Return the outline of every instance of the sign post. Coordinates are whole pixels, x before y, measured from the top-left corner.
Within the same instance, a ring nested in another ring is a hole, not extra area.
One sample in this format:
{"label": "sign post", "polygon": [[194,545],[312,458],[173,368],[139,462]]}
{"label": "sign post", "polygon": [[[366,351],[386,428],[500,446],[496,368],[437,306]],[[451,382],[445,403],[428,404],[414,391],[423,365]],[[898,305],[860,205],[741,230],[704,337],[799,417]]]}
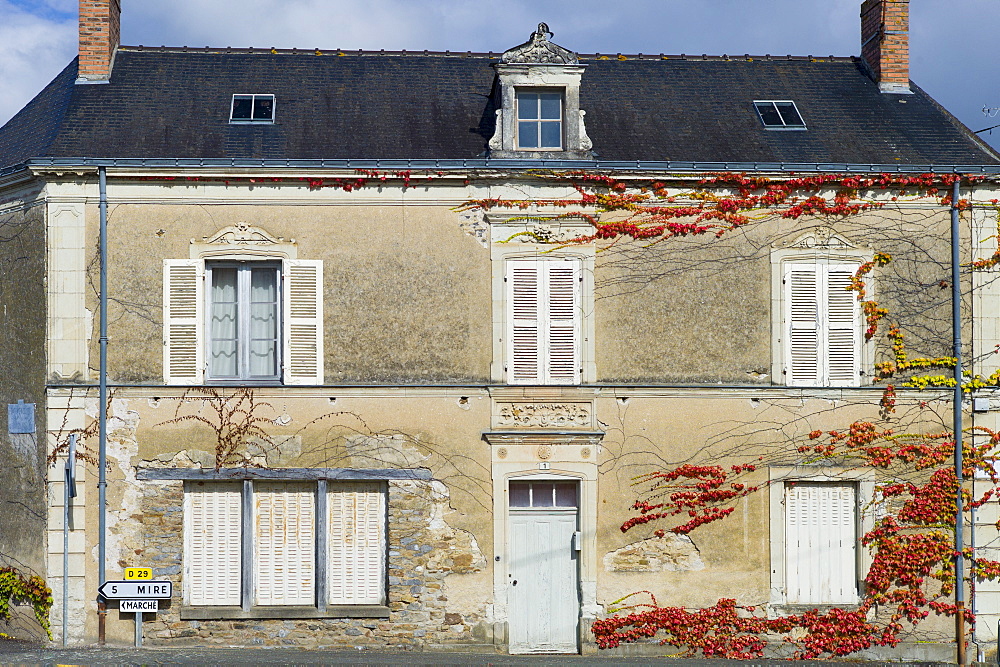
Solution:
{"label": "sign post", "polygon": [[77,497],[76,484],[76,472],[75,467],[77,434],[73,433],[69,437],[68,453],[65,466],[64,481],[63,570],[62,611],[62,643],[64,647],[68,645],[68,579],[69,527],[71,511],[70,503],[72,498]]}
{"label": "sign post", "polygon": [[155,581],[151,579],[153,569],[142,567],[125,568],[125,581],[108,581],[101,585],[98,591],[105,599],[120,600],[120,612],[131,612],[135,614],[135,647],[142,647],[142,631],[143,613],[148,611],[155,613],[158,609],[158,599],[169,599],[172,595],[172,582],[168,580]]}

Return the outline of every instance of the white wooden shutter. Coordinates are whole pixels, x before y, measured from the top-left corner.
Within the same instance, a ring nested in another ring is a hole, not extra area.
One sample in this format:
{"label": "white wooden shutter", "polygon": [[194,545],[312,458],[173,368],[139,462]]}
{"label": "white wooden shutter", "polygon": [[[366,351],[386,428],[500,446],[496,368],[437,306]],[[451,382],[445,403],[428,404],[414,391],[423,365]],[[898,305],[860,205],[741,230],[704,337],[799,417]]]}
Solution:
{"label": "white wooden shutter", "polygon": [[790,604],[847,604],[857,602],[857,581],[856,558],[857,526],[855,487],[851,484],[797,482],[785,486],[785,504],[786,602]]}
{"label": "white wooden shutter", "polygon": [[507,360],[508,382],[512,384],[542,383],[543,371],[541,367],[542,355],[541,320],[539,310],[539,303],[542,275],[540,262],[533,260],[514,260],[507,263],[505,279],[506,283],[508,323],[507,332]]}
{"label": "white wooden shutter", "polygon": [[202,383],[204,368],[204,263],[200,260],[164,260],[163,298],[164,310],[163,316],[164,380],[166,384],[194,385]]}
{"label": "white wooden shutter", "polygon": [[283,382],[290,385],[317,385],[324,383],[323,330],[323,268],[321,260],[285,260],[284,265],[284,305]]}
{"label": "white wooden shutter", "polygon": [[786,383],[793,386],[816,386],[822,384],[821,360],[819,354],[819,342],[820,338],[818,288],[819,277],[816,264],[786,264],[784,274],[786,337],[784,342]]}
{"label": "white wooden shutter", "polygon": [[580,269],[578,261],[545,261],[547,294],[545,295],[548,308],[547,335],[547,372],[546,382],[554,384],[575,384],[579,382],[581,313],[580,308]]}
{"label": "white wooden shutter", "polygon": [[825,354],[828,367],[828,384],[832,386],[855,386],[860,382],[860,350],[861,340],[860,309],[855,292],[847,290],[858,266],[844,265],[830,265],[826,272],[825,299],[826,349]]}
{"label": "white wooden shutter", "polygon": [[544,260],[508,260],[506,272],[507,326],[507,377],[510,384],[575,384],[580,382],[582,317],[581,306],[581,268],[579,260],[565,259],[548,259]]}
{"label": "white wooden shutter", "polygon": [[184,580],[187,605],[241,605],[241,484],[228,482],[205,482],[190,485],[185,494],[184,529]]}
{"label": "white wooden shutter", "polygon": [[385,604],[385,493],[379,483],[339,483],[331,486],[328,495],[329,519],[328,579],[329,605],[360,604]]}
{"label": "white wooden shutter", "polygon": [[255,482],[254,487],[254,560],[255,604],[262,606],[277,605],[315,605],[315,483]]}

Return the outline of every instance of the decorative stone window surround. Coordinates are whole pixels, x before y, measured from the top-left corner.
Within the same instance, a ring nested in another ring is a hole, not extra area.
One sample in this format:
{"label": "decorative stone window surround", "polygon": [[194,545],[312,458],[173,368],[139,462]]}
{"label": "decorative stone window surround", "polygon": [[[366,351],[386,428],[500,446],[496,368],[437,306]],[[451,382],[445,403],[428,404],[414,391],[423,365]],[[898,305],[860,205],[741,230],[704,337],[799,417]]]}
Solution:
{"label": "decorative stone window surround", "polygon": [[[784,372],[786,368],[785,349],[785,323],[784,319],[786,292],[783,282],[785,265],[796,262],[809,263],[850,264],[859,265],[872,259],[874,251],[854,246],[844,237],[825,227],[818,227],[798,237],[786,246],[772,248],[770,255],[771,267],[771,280],[772,360],[771,371],[772,383],[778,385],[787,384]],[[861,352],[859,362],[861,376],[859,384],[867,385],[872,382],[866,371],[874,364],[874,342],[865,340],[861,334]],[[868,297],[872,298],[876,290],[870,277],[865,287]],[[858,328],[863,331],[863,319],[859,319]]]}
{"label": "decorative stone window surround", "polygon": [[[859,596],[863,594],[861,574],[868,571],[872,563],[872,557],[869,551],[861,546],[859,537],[874,528],[875,513],[869,501],[874,497],[876,482],[871,471],[823,466],[798,465],[770,467],[768,496],[769,500],[770,552],[770,607],[774,613],[779,615],[801,613],[800,605],[790,606],[786,604],[785,545],[785,516],[784,495],[786,482],[798,481],[805,482],[852,482],[856,484],[858,507],[858,531],[859,541],[856,549]],[[819,605],[807,605],[811,610]]]}
{"label": "decorative stone window surround", "polygon": [[[507,381],[505,372],[506,356],[505,342],[506,298],[504,278],[507,260],[528,259],[574,258],[579,260],[582,268],[581,302],[583,313],[580,344],[581,383],[596,382],[594,314],[594,271],[596,248],[591,244],[558,248],[551,243],[579,237],[593,232],[592,224],[581,218],[555,218],[554,214],[539,214],[530,209],[516,212],[491,213],[486,216],[491,249],[493,308],[493,362],[491,366],[491,379],[498,384]],[[539,243],[537,239],[545,239],[548,243]]]}
{"label": "decorative stone window surround", "polygon": [[[593,145],[586,132],[584,121],[585,111],[581,109],[579,100],[581,79],[586,66],[581,64],[576,54],[547,40],[550,33],[546,24],[540,24],[527,42],[505,52],[496,68],[500,92],[499,108],[496,112],[496,130],[489,143],[490,157],[498,159],[532,159],[591,160]],[[518,89],[559,92],[563,95],[563,150],[518,149],[517,135],[516,94]]]}

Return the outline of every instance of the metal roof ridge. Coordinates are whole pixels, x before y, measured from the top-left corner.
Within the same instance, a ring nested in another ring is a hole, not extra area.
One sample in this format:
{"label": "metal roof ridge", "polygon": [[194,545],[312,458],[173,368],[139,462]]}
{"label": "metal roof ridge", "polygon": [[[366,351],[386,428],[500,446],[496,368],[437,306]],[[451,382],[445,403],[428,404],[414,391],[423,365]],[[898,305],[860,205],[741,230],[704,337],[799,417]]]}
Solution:
{"label": "metal roof ridge", "polygon": [[40,157],[0,171],[0,176],[24,167],[71,168],[76,167],[167,168],[200,169],[204,168],[321,169],[416,169],[439,170],[496,169],[570,169],[626,171],[716,172],[897,173],[925,173],[1000,174],[1000,164],[896,164],[817,162],[759,162],[661,161],[639,160],[620,161],[610,160],[536,160],[479,158],[467,159],[254,159],[228,158],[67,158]]}
{"label": "metal roof ridge", "polygon": [[[408,50],[319,48],[235,47],[229,46],[221,47],[122,45],[119,50],[127,52],[177,53],[264,55],[297,55],[348,56],[439,57],[499,59],[500,53],[469,51]],[[597,52],[576,54],[582,60],[641,60],[645,61],[668,60],[699,61],[765,61],[769,62],[784,61],[807,62],[853,62],[858,56],[771,55],[737,54],[653,54],[641,53],[629,54],[625,53],[605,54]]]}

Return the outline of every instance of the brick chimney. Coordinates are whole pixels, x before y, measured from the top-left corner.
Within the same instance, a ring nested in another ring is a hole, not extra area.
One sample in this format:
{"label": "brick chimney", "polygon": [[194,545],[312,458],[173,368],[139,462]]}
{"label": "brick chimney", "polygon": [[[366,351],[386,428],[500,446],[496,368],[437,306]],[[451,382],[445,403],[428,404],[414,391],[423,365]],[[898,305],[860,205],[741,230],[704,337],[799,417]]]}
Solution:
{"label": "brick chimney", "polygon": [[861,57],[872,77],[883,93],[910,93],[909,82],[909,52],[908,48],[909,0],[865,0],[861,7]]}
{"label": "brick chimney", "polygon": [[79,62],[77,83],[103,83],[109,81],[114,57],[120,42],[120,28],[121,0],[79,0]]}

